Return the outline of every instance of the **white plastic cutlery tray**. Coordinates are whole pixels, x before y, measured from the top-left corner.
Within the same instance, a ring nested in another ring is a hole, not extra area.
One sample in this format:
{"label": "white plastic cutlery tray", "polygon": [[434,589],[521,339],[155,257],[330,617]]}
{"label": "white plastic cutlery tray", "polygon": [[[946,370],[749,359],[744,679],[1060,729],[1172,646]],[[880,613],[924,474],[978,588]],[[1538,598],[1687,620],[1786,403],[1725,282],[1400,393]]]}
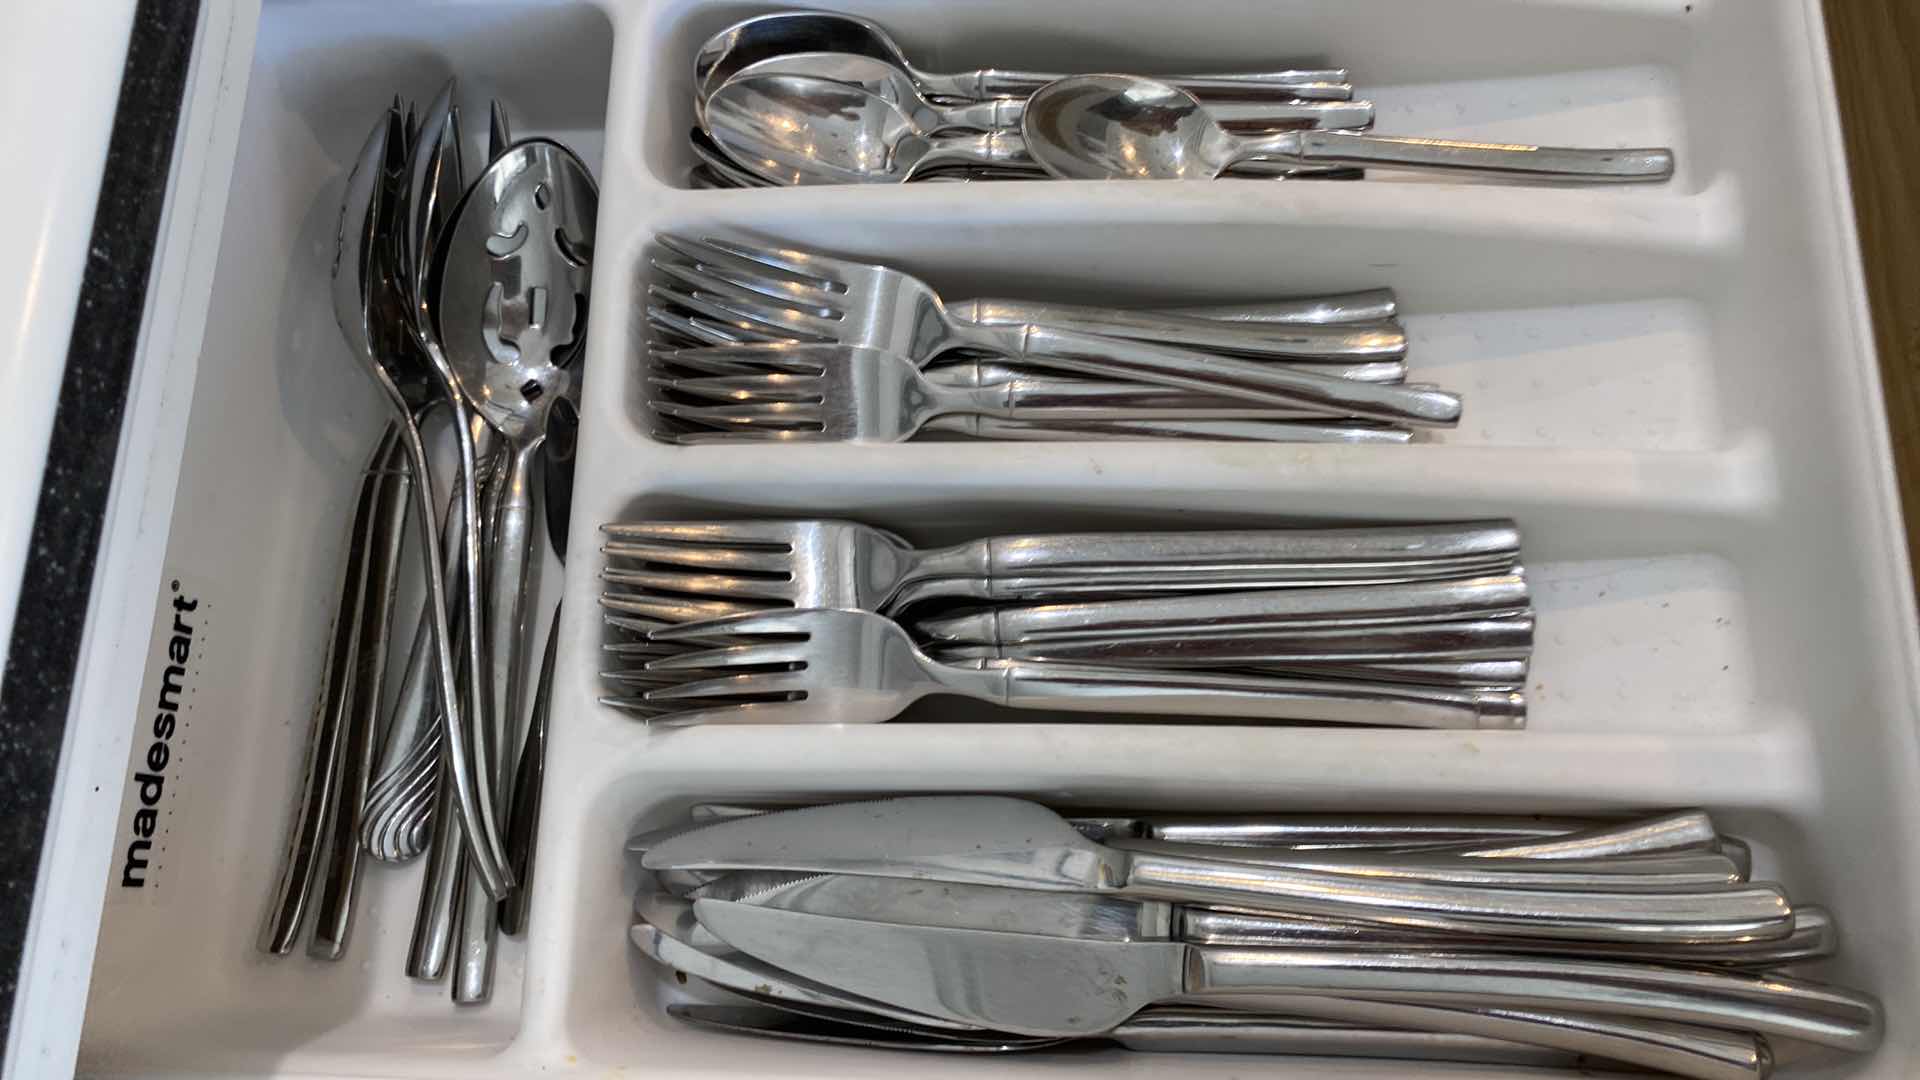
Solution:
{"label": "white plastic cutlery tray", "polygon": [[[1476,1075],[1472,1067],[1081,1052],[967,1061],[723,1037],[676,1025],[659,1008],[679,987],[625,944],[634,875],[621,842],[705,799],[741,801],[903,791],[1027,793],[1069,807],[1577,812],[1703,805],[1757,845],[1758,872],[1835,911],[1844,949],[1825,974],[1884,997],[1890,1030],[1876,1056],[1787,1063],[1786,1076],[1898,1077],[1920,1070],[1920,858],[1910,830],[1920,818],[1919,647],[1818,0],[1049,0],[838,0],[831,6],[880,20],[929,71],[984,66],[1153,72],[1345,65],[1384,133],[1677,150],[1678,173],[1668,185],[1554,188],[1375,177],[1362,182],[1022,183],[724,191],[688,189],[691,55],[706,35],[773,5],[712,0],[437,0],[415,3],[206,0],[155,288],[184,306],[150,317],[114,508],[75,707],[89,734],[69,762],[57,849],[86,864],[41,903],[75,956],[64,991],[77,1011],[98,916],[78,1068],[83,1076],[852,1078],[856,1077]],[[565,597],[530,931],[506,945],[494,1001],[467,1009],[402,974],[421,868],[370,865],[348,959],[266,958],[252,944],[280,851],[334,602],[353,475],[385,416],[333,325],[326,278],[344,173],[374,114],[396,93],[427,100],[449,73],[460,76],[468,128],[483,132],[487,95],[509,103],[517,132],[558,137],[595,167],[602,193],[570,561],[542,574],[536,642],[555,598]],[[1539,614],[1527,731],[1511,733],[1030,722],[960,704],[877,727],[713,727],[656,733],[601,705],[598,525],[621,518],[845,515],[929,544],[1002,532],[1514,517]],[[901,265],[950,295],[1188,304],[1394,287],[1410,334],[1409,376],[1460,390],[1466,419],[1411,446],[918,443],[675,448],[649,439],[639,369],[650,236],[728,230]],[[205,615],[189,679],[192,723],[166,781],[167,830],[144,889],[123,887],[124,797],[145,747],[156,617],[178,583]]]}

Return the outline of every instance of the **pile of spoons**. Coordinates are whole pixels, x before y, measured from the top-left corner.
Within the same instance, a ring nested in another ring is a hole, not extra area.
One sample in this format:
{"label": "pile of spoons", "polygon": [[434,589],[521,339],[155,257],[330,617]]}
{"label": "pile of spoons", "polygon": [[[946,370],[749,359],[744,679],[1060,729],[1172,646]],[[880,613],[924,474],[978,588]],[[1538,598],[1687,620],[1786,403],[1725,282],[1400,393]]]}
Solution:
{"label": "pile of spoons", "polygon": [[[535,549],[533,479],[545,475],[549,523],[566,514],[551,503],[564,498],[590,278],[598,190],[587,166],[566,147],[545,138],[513,138],[504,107],[493,103],[484,168],[467,184],[455,85],[450,80],[423,113],[397,99],[377,118],[347,181],[332,272],[335,314],[358,362],[383,390],[394,414],[365,472],[348,548],[346,578],[282,868],[258,945],[280,955],[296,945],[311,902],[319,911],[308,955],[338,961],[346,952],[361,857],[400,863],[434,848],[408,973],[429,980],[445,976],[458,934],[461,969],[454,1000],[480,1002],[490,994],[493,944],[502,918],[511,929],[523,921],[543,748],[544,692],[527,715],[529,569]],[[404,532],[411,516],[425,576],[425,598],[396,695],[384,693]],[[437,469],[421,427],[442,410],[454,449],[452,470]],[[546,453],[550,428],[563,452]]]}
{"label": "pile of spoons", "polygon": [[608,645],[607,703],[660,725],[885,722],[928,695],[960,695],[1016,708],[1073,712],[1441,728],[1523,727],[1534,620],[1512,521],[1344,528],[991,537],[950,548],[916,550],[894,535],[848,521],[740,520],[607,524],[602,608],[618,639]]}
{"label": "pile of spoons", "polygon": [[[647,957],[692,979],[703,1004],[675,1003],[668,1012],[695,1024],[767,1036],[896,1048],[980,1053],[1040,1049],[1086,1039],[1141,1050],[1328,1055],[1645,1069],[1706,1080],[1759,1080],[1806,1047],[1868,1053],[1882,1040],[1883,1012],[1873,996],[1782,971],[1833,954],[1838,934],[1824,909],[1791,902],[1778,885],[1751,882],[1750,848],[1696,809],[1616,821],[1459,815],[1279,814],[1248,817],[1139,815],[1066,818],[1033,802],[997,796],[903,797],[769,812],[753,806],[697,806],[694,819],[630,839],[643,869],[629,939]],[[748,999],[715,1006],[706,984]]]}
{"label": "pile of spoons", "polygon": [[697,123],[689,136],[698,163],[689,178],[696,187],[750,187],[947,180],[1068,179],[1359,178],[1362,167],[1423,170],[1541,181],[1612,182],[1661,181],[1672,176],[1672,151],[1663,148],[1576,149],[1371,135],[1373,105],[1355,100],[1344,68],[1156,77],[1122,74],[1067,75],[987,70],[945,74],[920,71],[882,27],[870,20],[833,12],[786,11],[749,18],[710,37],[696,54],[692,89]]}
{"label": "pile of spoons", "polygon": [[1407,341],[1390,290],[1172,310],[982,299],[947,302],[927,282],[899,269],[787,246],[661,234],[650,262],[648,398],[656,439],[683,444],[765,441],[898,442],[928,433],[1014,441],[1201,440],[1283,442],[1405,443],[1416,429],[1456,427],[1462,410],[1459,396],[1429,384],[1405,382]]}

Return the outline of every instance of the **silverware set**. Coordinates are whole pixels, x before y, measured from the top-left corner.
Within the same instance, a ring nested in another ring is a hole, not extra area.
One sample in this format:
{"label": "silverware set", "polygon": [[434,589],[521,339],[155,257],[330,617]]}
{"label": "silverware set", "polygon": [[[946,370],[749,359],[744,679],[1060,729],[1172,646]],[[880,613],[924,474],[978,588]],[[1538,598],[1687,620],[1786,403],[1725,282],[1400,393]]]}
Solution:
{"label": "silverware set", "polygon": [[1882,1039],[1883,1013],[1874,997],[1782,970],[1835,954],[1839,940],[1829,913],[1750,878],[1750,848],[1696,809],[1623,820],[1434,814],[1109,815],[1068,818],[1034,802],[997,796],[921,796],[788,809],[704,804],[686,821],[629,840],[647,875],[637,889],[631,943],[656,962],[735,996],[670,1004],[670,1015],[710,1028],[797,1040],[964,1053],[1003,1053],[1098,1041],[1144,1051],[1300,1054],[1643,1069],[1711,1080],[1755,1080],[1806,1047],[1867,1053]]}
{"label": "silverware set", "polygon": [[650,259],[648,397],[656,438],[680,444],[776,441],[900,442],[926,432],[1022,441],[1172,439],[1370,443],[1407,443],[1415,428],[1454,427],[1461,414],[1460,397],[1432,385],[1405,382],[1407,341],[1389,290],[1221,307],[1150,310],[980,299],[948,303],[927,283],[901,270],[788,247],[662,234]]}
{"label": "silverware set", "polygon": [[[525,725],[529,571],[535,552],[533,476],[545,469],[549,520],[565,516],[567,462],[542,460],[548,429],[570,426],[578,397],[577,356],[582,344],[598,195],[590,171],[569,149],[542,137],[514,139],[504,107],[492,104],[484,168],[467,183],[455,86],[450,80],[423,113],[397,99],[376,121],[347,181],[332,272],[335,315],[363,368],[383,390],[394,415],[366,467],[348,543],[347,567],[286,854],[258,945],[280,955],[296,946],[310,905],[319,908],[308,955],[338,961],[347,949],[360,856],[398,864],[433,849],[408,969],[417,978],[441,979],[457,951],[456,1002],[487,1000],[497,931],[521,925],[539,795],[552,636],[530,718]],[[407,518],[415,529],[426,594],[390,712],[383,700]],[[444,410],[454,466],[437,474],[422,428]]]}
{"label": "silverware set", "polygon": [[1505,521],[1328,529],[1006,536],[924,551],[883,530],[845,520],[742,520],[605,525],[602,608],[618,639],[607,645],[606,702],[657,724],[885,722],[927,695],[959,695],[1018,709],[1446,728],[1522,727],[1534,619],[1514,525]]}
{"label": "silverware set", "polygon": [[1673,174],[1673,154],[1667,148],[1581,149],[1374,135],[1372,103],[1355,100],[1346,69],[1301,69],[1239,74],[1174,75],[1159,79],[1127,74],[1072,75],[986,70],[937,74],[919,70],[881,26],[863,18],[821,11],[786,11],[749,18],[712,36],[697,51],[692,89],[697,120],[689,138],[698,162],[689,177],[694,186],[715,188],[1004,179],[1211,179],[1222,176],[1357,179],[1362,168],[1411,169],[1539,181],[1614,182],[1663,181]]}

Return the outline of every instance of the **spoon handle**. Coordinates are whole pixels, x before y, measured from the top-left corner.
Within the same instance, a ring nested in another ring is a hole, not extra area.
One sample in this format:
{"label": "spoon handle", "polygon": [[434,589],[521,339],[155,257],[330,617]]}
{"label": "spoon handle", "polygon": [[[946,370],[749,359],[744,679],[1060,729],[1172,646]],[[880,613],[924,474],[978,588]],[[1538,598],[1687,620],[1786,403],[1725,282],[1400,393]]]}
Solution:
{"label": "spoon handle", "polygon": [[334,815],[341,755],[340,744],[354,696],[352,689],[368,561],[374,541],[374,517],[382,465],[396,444],[398,433],[391,425],[375,448],[362,475],[348,540],[341,594],[322,666],[322,690],[309,733],[303,778],[272,899],[257,942],[260,951],[278,955],[288,954],[297,942],[307,908],[310,889],[324,852],[328,820]]}
{"label": "spoon handle", "polygon": [[1242,140],[1235,156],[1277,158],[1304,165],[1350,165],[1463,172],[1526,179],[1573,179],[1603,182],[1667,181],[1673,173],[1673,152],[1667,148],[1608,149],[1548,147],[1370,135],[1325,131],[1308,131]]}
{"label": "spoon handle", "polygon": [[954,165],[1017,167],[1030,170],[1036,165],[1027,153],[1024,139],[1015,131],[998,130],[979,135],[939,136],[928,140],[926,152],[906,170],[905,180],[916,179],[939,167]]}
{"label": "spoon handle", "polygon": [[[1353,92],[1345,69],[1301,69],[1261,73],[1172,75],[1158,77],[1205,99],[1230,98],[1244,99],[1257,97],[1264,90],[1271,101],[1295,100],[1350,101]],[[1066,76],[1061,73],[1029,72],[994,69],[985,69],[951,74],[920,74],[917,79],[928,96],[975,100],[999,98],[1025,98],[1047,84]]]}

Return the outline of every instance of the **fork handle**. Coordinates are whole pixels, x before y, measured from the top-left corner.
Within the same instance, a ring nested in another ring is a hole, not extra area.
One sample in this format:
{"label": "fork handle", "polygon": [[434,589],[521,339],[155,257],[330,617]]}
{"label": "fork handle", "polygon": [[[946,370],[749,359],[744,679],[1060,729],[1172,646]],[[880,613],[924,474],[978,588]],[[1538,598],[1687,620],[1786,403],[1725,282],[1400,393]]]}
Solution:
{"label": "fork handle", "polygon": [[1395,318],[1398,314],[1397,297],[1391,289],[1382,288],[1337,295],[1251,303],[1206,305],[1155,309],[1161,314],[1185,316],[1240,324],[1267,323],[1296,325],[1317,324],[1361,323]]}
{"label": "fork handle", "polygon": [[1452,729],[1518,728],[1524,726],[1525,699],[1519,692],[1445,689],[1383,683],[1141,669],[1033,661],[986,660],[963,665],[936,665],[933,674],[946,689],[1017,708],[1202,717],[1230,717],[1253,721],[1293,721]]}
{"label": "fork handle", "polygon": [[972,300],[949,306],[950,315],[983,325],[1010,326],[1032,323],[1085,334],[1100,334],[1185,348],[1262,358],[1302,360],[1392,360],[1404,358],[1408,346],[1403,329],[1390,319],[1371,324],[1234,323],[1194,316],[1133,311],[1078,305],[1033,303],[992,298]]}
{"label": "fork handle", "polygon": [[912,573],[915,580],[943,577],[985,579],[1041,575],[1120,576],[1166,575],[1173,579],[1287,580],[1295,572],[1321,582],[1334,578],[1390,575],[1395,565],[1511,564],[1520,551],[1520,532],[1511,520],[1496,519],[1460,523],[1320,529],[1269,529],[1168,532],[1035,534],[999,536],[920,552]]}
{"label": "fork handle", "polygon": [[1452,393],[1417,385],[1379,385],[1314,374],[1302,369],[1083,333],[1032,323],[1007,327],[967,326],[968,344],[992,349],[1027,363],[1095,377],[1127,379],[1239,397],[1296,408],[1316,409],[1332,416],[1346,416],[1424,427],[1450,427],[1459,423],[1461,400]]}

